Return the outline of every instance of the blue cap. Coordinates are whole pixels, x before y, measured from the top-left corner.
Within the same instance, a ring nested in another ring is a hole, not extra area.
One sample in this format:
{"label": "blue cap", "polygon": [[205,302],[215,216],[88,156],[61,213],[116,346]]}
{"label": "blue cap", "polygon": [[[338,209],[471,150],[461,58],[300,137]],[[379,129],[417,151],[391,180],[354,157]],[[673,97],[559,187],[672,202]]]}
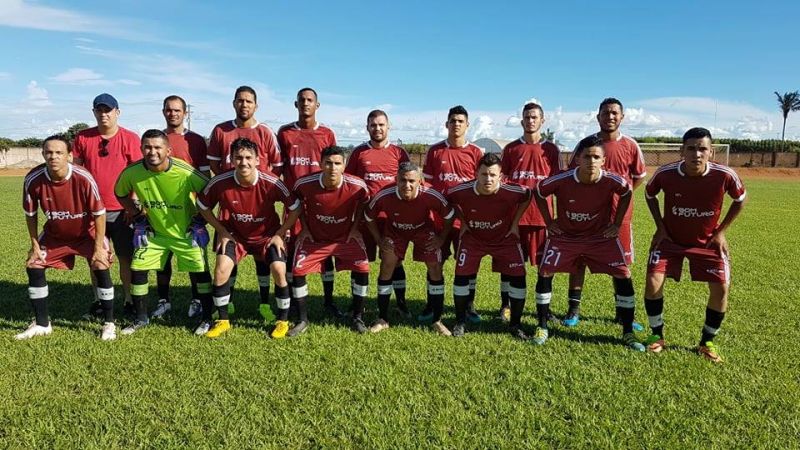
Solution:
{"label": "blue cap", "polygon": [[94,98],[93,104],[93,108],[97,108],[100,105],[104,105],[110,108],[114,109],[118,109],[118,103],[116,99],[111,95],[107,93],[103,93]]}

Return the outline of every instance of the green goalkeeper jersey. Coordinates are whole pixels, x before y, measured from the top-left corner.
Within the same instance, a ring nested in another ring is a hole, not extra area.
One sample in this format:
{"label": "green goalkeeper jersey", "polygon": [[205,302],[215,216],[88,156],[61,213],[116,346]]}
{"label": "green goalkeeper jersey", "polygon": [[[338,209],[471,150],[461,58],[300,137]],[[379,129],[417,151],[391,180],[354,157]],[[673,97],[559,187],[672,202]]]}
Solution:
{"label": "green goalkeeper jersey", "polygon": [[181,239],[186,237],[187,230],[192,218],[197,212],[195,202],[196,194],[204,189],[210,179],[183,160],[170,157],[170,166],[163,172],[154,172],[147,169],[144,160],[129,165],[121,173],[115,185],[115,194],[119,197],[125,197],[134,192],[147,215],[148,221],[155,234]]}

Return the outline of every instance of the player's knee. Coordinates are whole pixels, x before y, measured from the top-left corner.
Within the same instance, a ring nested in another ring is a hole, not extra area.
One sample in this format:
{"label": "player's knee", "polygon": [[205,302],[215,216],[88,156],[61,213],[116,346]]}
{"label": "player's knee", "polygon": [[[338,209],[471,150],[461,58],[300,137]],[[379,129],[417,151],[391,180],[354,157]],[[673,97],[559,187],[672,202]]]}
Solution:
{"label": "player's knee", "polygon": [[427,276],[429,280],[442,281],[443,279],[442,268],[441,264],[437,263],[427,263]]}

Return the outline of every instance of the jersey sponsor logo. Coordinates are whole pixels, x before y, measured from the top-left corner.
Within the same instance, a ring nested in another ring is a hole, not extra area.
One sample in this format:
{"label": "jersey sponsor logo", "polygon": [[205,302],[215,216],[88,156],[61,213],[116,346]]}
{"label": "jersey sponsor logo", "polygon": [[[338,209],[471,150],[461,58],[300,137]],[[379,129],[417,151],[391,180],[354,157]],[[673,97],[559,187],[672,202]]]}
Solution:
{"label": "jersey sponsor logo", "polygon": [[66,220],[79,219],[84,217],[89,214],[86,212],[72,214],[70,211],[45,211],[44,213],[48,220]]}
{"label": "jersey sponsor logo", "polygon": [[263,217],[254,217],[253,214],[232,213],[232,218],[236,221],[246,223],[258,223],[262,222],[267,219]]}
{"label": "jersey sponsor logo", "polygon": [[338,220],[335,216],[331,216],[318,214],[315,217],[319,222],[327,224],[338,224],[342,223],[347,220],[347,217],[342,218]]}
{"label": "jersey sponsor logo", "polygon": [[399,230],[404,231],[412,231],[417,229],[420,228],[426,224],[424,223],[417,224],[406,223],[402,223],[394,222],[393,220],[392,225]]}
{"label": "jersey sponsor logo", "polygon": [[678,217],[693,218],[701,218],[712,217],[716,214],[713,210],[707,211],[700,211],[696,208],[692,208],[684,207],[672,206],[672,214]]}
{"label": "jersey sponsor logo", "polygon": [[297,166],[319,166],[319,162],[313,160],[309,157],[290,157],[290,165]]}
{"label": "jersey sponsor logo", "polygon": [[519,171],[515,170],[512,174],[512,179],[519,180],[542,180],[547,178],[546,176],[538,175],[532,171]]}
{"label": "jersey sponsor logo", "polygon": [[163,209],[182,210],[184,206],[180,205],[174,205],[170,204],[165,201],[157,200],[146,200],[142,202],[143,207],[149,209]]}
{"label": "jersey sponsor logo", "polygon": [[573,211],[566,210],[565,213],[568,219],[575,222],[585,222],[593,220],[598,217],[599,213],[593,215],[589,213],[571,212]]}
{"label": "jersey sponsor logo", "polygon": [[503,220],[498,221],[493,223],[489,221],[481,221],[470,220],[468,223],[469,228],[473,229],[484,230],[491,230],[496,228],[502,224]]}
{"label": "jersey sponsor logo", "polygon": [[470,180],[469,178],[458,176],[460,175],[450,172],[444,172],[439,174],[440,181],[451,182],[465,182]]}
{"label": "jersey sponsor logo", "polygon": [[392,175],[381,173],[376,173],[368,172],[364,174],[364,181],[394,181],[395,177]]}

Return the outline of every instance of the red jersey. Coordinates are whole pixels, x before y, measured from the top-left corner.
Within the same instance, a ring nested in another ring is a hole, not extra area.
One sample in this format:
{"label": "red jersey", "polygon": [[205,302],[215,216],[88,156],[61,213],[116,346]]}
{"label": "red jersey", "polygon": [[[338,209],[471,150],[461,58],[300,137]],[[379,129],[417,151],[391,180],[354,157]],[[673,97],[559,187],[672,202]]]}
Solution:
{"label": "red jersey", "polygon": [[395,182],[396,176],[400,163],[409,161],[408,155],[404,149],[388,142],[386,146],[379,148],[372,147],[370,141],[355,147],[349,157],[345,172],[355,175],[363,179],[367,185],[372,196],[382,189]]}
{"label": "red jersey", "polygon": [[555,194],[557,206],[556,222],[561,230],[569,237],[585,237],[600,236],[612,221],[613,200],[615,195],[620,196],[631,195],[631,186],[625,179],[614,173],[603,170],[598,181],[590,184],[583,184],[578,179],[578,169],[574,168],[540,182],[537,187],[537,194],[543,199]]}
{"label": "red jersey", "polygon": [[325,189],[322,183],[322,172],[318,172],[299,179],[294,187],[293,192],[302,202],[304,216],[309,232],[315,241],[330,242],[345,242],[355,220],[355,214],[359,206],[367,203],[369,198],[368,191],[365,183],[360,178],[347,174],[342,174],[342,180],[339,186],[332,190]]}
{"label": "red jersey", "polygon": [[88,236],[95,238],[94,222],[94,216],[105,214],[106,210],[100,195],[98,187],[94,179],[86,169],[80,166],[69,164],[66,179],[57,182],[52,180],[45,164],[41,164],[30,171],[24,179],[23,200],[23,208],[27,216],[35,216],[40,206],[46,218],[42,232],[54,241],[69,243],[80,241]]}
{"label": "red jersey", "polygon": [[246,245],[250,244],[254,245],[273,235],[280,228],[281,222],[273,204],[279,201],[283,203],[286,209],[293,210],[297,209],[300,205],[297,199],[279,179],[270,173],[258,172],[256,182],[251,186],[244,186],[239,183],[235,171],[229,171],[212,179],[198,197],[197,202],[198,207],[204,210],[212,209],[220,203],[220,221],[241,243]]}
{"label": "red jersey", "polygon": [[292,186],[302,177],[321,170],[321,153],[323,149],[336,145],[336,140],[333,130],[318,123],[314,129],[303,129],[295,122],[283,126],[279,129],[277,137],[280,148],[283,165],[282,171],[284,183],[288,186]]}
{"label": "red jersey", "polygon": [[684,162],[678,161],[660,167],[646,185],[646,198],[654,198],[659,192],[664,191],[664,202],[663,221],[670,239],[680,245],[694,247],[704,247],[718,225],[724,197],[726,193],[736,202],[744,201],[746,194],[745,188],[736,173],[729,167],[709,161],[703,176],[691,177],[686,175],[682,169]]}
{"label": "red jersey", "polygon": [[[506,145],[501,154],[501,169],[506,181],[523,186],[533,190],[540,181],[557,174],[561,171],[560,153],[558,147],[550,141],[544,141],[534,144],[528,144],[523,137]],[[535,203],[531,203],[520,220],[520,225],[535,226],[542,226],[546,225]]]}
{"label": "red jersey", "polygon": [[212,131],[207,153],[209,161],[220,161],[220,172],[225,172],[233,168],[235,164],[231,161],[230,150],[231,145],[237,138],[246,138],[256,143],[258,147],[259,164],[258,169],[263,172],[271,171],[274,166],[277,172],[282,164],[280,157],[280,149],[273,131],[265,124],[256,122],[252,127],[246,128],[237,127],[234,120],[217,124]]}
{"label": "red jersey", "polygon": [[454,208],[458,208],[461,213],[461,220],[469,226],[468,233],[477,240],[489,243],[498,242],[504,239],[509,231],[514,217],[520,205],[530,199],[531,193],[527,188],[517,185],[501,183],[497,193],[485,195],[478,193],[476,184],[474,180],[456,186],[447,191],[447,198]]}
{"label": "red jersey", "polygon": [[105,150],[109,153],[105,156],[99,156],[103,149],[103,140],[96,126],[81,131],[76,135],[73,146],[73,158],[82,160],[82,164],[95,179],[102,199],[108,211],[119,211],[124,209],[115,196],[114,189],[118,177],[123,170],[131,163],[142,159],[141,142],[138,135],[131,131],[120,127],[117,133],[106,141]]}
{"label": "red jersey", "polygon": [[171,156],[183,160],[199,170],[207,172],[210,168],[207,156],[207,145],[205,140],[201,135],[185,129],[183,133],[166,133],[172,150]]}
{"label": "red jersey", "polygon": [[443,195],[436,190],[428,186],[419,186],[416,196],[410,200],[403,200],[397,191],[397,185],[391,185],[378,192],[372,199],[365,213],[366,220],[370,221],[374,220],[382,213],[386,215],[385,229],[380,232],[410,236],[422,231],[434,229],[430,213],[435,212],[438,216],[449,219],[453,216],[454,212]]}
{"label": "red jersey", "polygon": [[[643,178],[647,173],[643,155],[638,144],[633,138],[620,134],[620,136],[615,140],[604,141],[603,147],[605,152],[605,160],[604,169],[619,175],[626,179],[631,185],[634,179]],[[578,166],[577,156],[573,150],[570,160],[569,167],[573,168]]]}
{"label": "red jersey", "polygon": [[462,147],[451,147],[448,142],[444,140],[431,146],[426,153],[423,171],[423,175],[433,188],[443,193],[457,185],[474,179],[478,162],[483,155],[484,150],[468,142]]}

